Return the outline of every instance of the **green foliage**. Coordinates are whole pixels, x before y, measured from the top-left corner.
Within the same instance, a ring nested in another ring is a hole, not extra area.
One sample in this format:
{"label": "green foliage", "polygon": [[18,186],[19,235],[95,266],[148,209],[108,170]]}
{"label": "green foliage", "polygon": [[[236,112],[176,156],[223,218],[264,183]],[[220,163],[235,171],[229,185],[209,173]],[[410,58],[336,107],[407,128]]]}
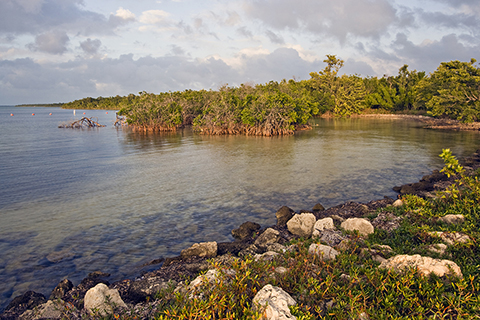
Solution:
{"label": "green foliage", "polygon": [[291,80],[273,81],[263,84],[234,87],[223,86],[216,91],[208,90],[188,90],[155,94],[143,92],[126,96],[87,98],[64,104],[63,108],[88,109],[113,109],[126,116],[131,126],[147,131],[173,131],[190,124],[195,130],[204,134],[240,134],[269,136],[293,133],[297,127],[306,125],[311,118],[321,114],[329,113],[337,117],[347,117],[373,109],[379,109],[390,112],[426,110],[433,116],[446,116],[463,121],[477,121],[480,116],[480,72],[473,59],[470,63],[455,61],[443,62],[435,72],[426,77],[425,72],[409,71],[407,65],[401,66],[397,76],[385,76],[379,79],[375,77],[362,78],[356,75],[339,75],[340,70],[345,62],[334,55],[327,55],[325,60],[326,66],[322,71],[310,73],[310,79],[299,81]]}
{"label": "green foliage", "polygon": [[425,77],[425,72],[409,71],[408,69],[408,65],[404,65],[399,69],[399,73],[396,77],[388,76],[390,77],[385,76],[380,79],[375,78],[370,78],[364,79],[369,92],[366,97],[366,105],[370,108],[380,108],[391,111],[395,111],[410,110],[414,109],[415,95],[416,97],[415,86],[419,81]]}
{"label": "green foliage", "polygon": [[366,91],[364,82],[360,77],[356,76],[338,75],[339,70],[343,67],[344,61],[339,59],[334,55],[327,55],[327,59],[323,61],[328,64],[323,71],[310,73],[311,79],[309,80],[312,90],[322,92],[320,104],[324,105],[324,109],[330,111],[336,116],[344,117],[360,113],[365,107],[365,101]]}
{"label": "green foliage", "polygon": [[458,61],[442,62],[440,66],[428,77],[419,82],[417,87],[418,95],[418,105],[424,105],[431,115],[436,116],[447,116],[454,119],[466,122],[478,121],[480,118],[480,68],[475,65],[476,60],[472,58],[470,62],[462,62]]}

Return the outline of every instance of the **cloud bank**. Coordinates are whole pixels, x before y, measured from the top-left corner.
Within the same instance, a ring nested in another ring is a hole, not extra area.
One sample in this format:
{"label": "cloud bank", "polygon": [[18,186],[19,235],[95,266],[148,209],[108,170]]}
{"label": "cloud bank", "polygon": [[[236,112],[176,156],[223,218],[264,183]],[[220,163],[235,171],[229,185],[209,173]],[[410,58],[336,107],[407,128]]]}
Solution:
{"label": "cloud bank", "polygon": [[432,72],[442,61],[480,59],[480,3],[472,0],[437,0],[404,2],[391,0],[235,0],[224,4],[211,0],[202,2],[157,0],[122,1],[122,6],[115,7],[115,1],[100,3],[89,0],[1,0],[0,5],[0,104],[65,102],[86,97],[125,95],[142,91],[157,92],[191,89],[215,89],[224,84],[235,85],[248,82],[261,83],[293,78],[309,79],[309,72],[323,70],[325,55],[334,54],[345,60],[344,73],[377,76],[396,74],[401,65],[408,64],[410,68]]}

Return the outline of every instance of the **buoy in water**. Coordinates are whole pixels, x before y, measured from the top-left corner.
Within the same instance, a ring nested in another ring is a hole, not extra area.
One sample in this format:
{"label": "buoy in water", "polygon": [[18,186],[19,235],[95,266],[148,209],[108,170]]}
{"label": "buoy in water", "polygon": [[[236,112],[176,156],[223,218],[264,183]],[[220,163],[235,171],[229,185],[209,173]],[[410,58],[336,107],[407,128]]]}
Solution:
{"label": "buoy in water", "polygon": [[52,115],[52,113],[49,113],[49,115]]}
{"label": "buoy in water", "polygon": [[32,117],[33,116],[36,114],[32,113]]}
{"label": "buoy in water", "polygon": [[14,116],[13,112],[12,114],[11,112],[10,116]]}
{"label": "buoy in water", "polygon": [[86,114],[84,111],[83,114]]}
{"label": "buoy in water", "polygon": [[108,114],[108,112],[105,113]]}

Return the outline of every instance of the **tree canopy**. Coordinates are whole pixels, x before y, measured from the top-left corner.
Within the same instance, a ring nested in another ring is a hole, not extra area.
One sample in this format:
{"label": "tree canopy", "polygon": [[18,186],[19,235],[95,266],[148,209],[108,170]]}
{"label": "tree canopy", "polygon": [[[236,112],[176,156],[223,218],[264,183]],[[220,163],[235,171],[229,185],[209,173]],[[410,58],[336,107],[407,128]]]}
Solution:
{"label": "tree canopy", "polygon": [[435,71],[427,76],[424,71],[409,70],[407,65],[402,66],[396,76],[370,77],[363,78],[357,75],[339,74],[345,62],[334,55],[327,55],[325,60],[326,66],[323,70],[310,73],[310,79],[298,81],[293,80],[271,81],[265,84],[249,85],[242,84],[238,87],[223,86],[216,90],[190,90],[161,93],[157,94],[142,92],[137,95],[89,98],[74,101],[63,105],[64,108],[87,109],[116,109],[126,116],[132,126],[155,131],[171,131],[187,125],[192,125],[195,130],[208,134],[245,134],[266,136],[293,133],[296,128],[306,125],[310,118],[328,113],[336,117],[345,117],[366,112],[425,112],[434,117],[448,117],[465,122],[478,121],[480,117],[480,69],[474,58],[469,62],[451,61],[442,63]]}

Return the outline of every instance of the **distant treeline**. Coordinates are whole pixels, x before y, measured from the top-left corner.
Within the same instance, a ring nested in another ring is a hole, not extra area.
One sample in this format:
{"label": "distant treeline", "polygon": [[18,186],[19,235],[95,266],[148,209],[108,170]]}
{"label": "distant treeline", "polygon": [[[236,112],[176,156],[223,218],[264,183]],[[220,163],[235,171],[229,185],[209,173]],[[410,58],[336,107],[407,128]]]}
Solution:
{"label": "distant treeline", "polygon": [[173,131],[187,125],[192,125],[195,130],[207,134],[241,134],[270,136],[293,133],[296,128],[305,126],[310,118],[324,114],[329,114],[335,117],[344,117],[369,112],[388,112],[425,113],[435,117],[447,117],[465,122],[479,121],[480,117],[480,69],[473,58],[470,62],[451,61],[441,63],[437,70],[427,76],[425,72],[409,71],[407,64],[400,68],[397,76],[371,77],[363,78],[357,75],[337,75],[345,62],[332,55],[328,55],[324,61],[327,65],[323,71],[310,73],[310,79],[298,81],[292,80],[253,85],[242,84],[238,87],[224,86],[217,90],[189,90],[154,94],[142,92],[137,95],[131,94],[125,97],[87,98],[64,104],[63,108],[82,109],[120,109],[119,113],[127,117],[129,124],[138,129],[153,131]]}
{"label": "distant treeline", "polygon": [[49,103],[47,104],[23,104],[17,105],[14,107],[63,107],[64,105],[64,103]]}

